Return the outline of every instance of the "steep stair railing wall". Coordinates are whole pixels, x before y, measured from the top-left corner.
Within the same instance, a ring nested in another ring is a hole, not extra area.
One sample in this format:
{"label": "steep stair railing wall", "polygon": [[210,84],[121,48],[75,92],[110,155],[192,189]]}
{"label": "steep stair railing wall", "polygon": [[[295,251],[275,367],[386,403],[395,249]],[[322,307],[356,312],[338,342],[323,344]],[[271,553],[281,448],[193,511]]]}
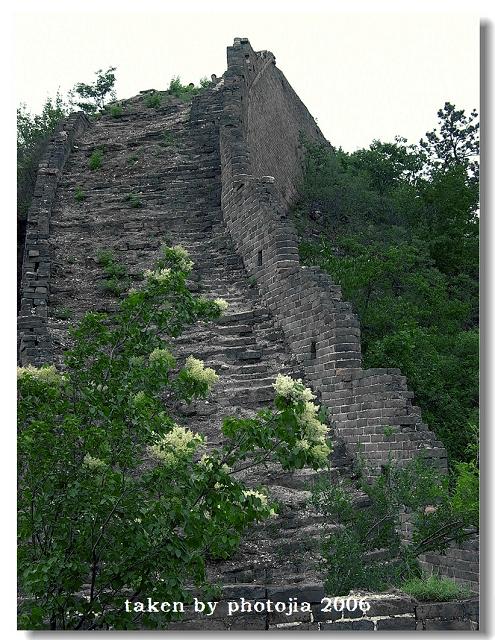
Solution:
{"label": "steep stair railing wall", "polygon": [[[299,260],[297,234],[287,215],[289,205],[301,176],[302,154],[299,141],[301,132],[313,139],[322,141],[323,137],[307,110],[275,65],[274,56],[267,52],[256,54],[246,39],[238,38],[228,50],[228,69],[224,76],[224,110],[220,130],[220,143],[222,167],[222,205],[227,225],[249,273],[256,278],[261,294],[282,328],[296,357],[303,364],[306,375],[331,413],[338,435],[342,437],[352,452],[360,451],[372,469],[378,471],[391,455],[395,460],[407,460],[416,456],[421,448],[441,469],[446,469],[446,452],[442,445],[421,420],[420,410],[411,403],[413,393],[408,391],[406,381],[397,369],[362,369],[359,322],[349,303],[342,301],[340,287],[334,284],[328,275],[316,268],[302,267]],[[287,154],[281,166],[275,163]],[[396,432],[390,437],[390,426]],[[272,104],[274,113],[268,113]]]}
{"label": "steep stair railing wall", "polygon": [[[301,131],[309,139],[324,142],[324,138],[310,114],[276,66],[273,54],[266,52],[256,53],[245,38],[236,38],[233,46],[227,49],[228,68],[224,76],[224,108],[220,128],[220,148],[222,168],[222,205],[225,221],[249,274],[256,279],[263,300],[271,310],[314,389],[318,392],[332,419],[337,436],[343,440],[351,454],[360,454],[374,475],[391,459],[402,464],[422,453],[442,471],[447,471],[447,455],[443,445],[422,421],[420,409],[412,404],[413,394],[400,370],[388,368],[362,369],[360,324],[349,303],[342,300],[341,289],[322,270],[302,266],[299,259],[297,234],[287,215],[301,179],[303,151],[300,141]],[[476,590],[478,581],[479,540],[473,539],[459,546],[452,545],[443,556],[433,553],[421,557],[424,569],[453,577]],[[406,538],[411,534],[411,526],[406,513],[402,529]]]}
{"label": "steep stair railing wall", "polygon": [[49,243],[51,211],[55,200],[57,187],[62,171],[71,152],[75,140],[89,125],[89,120],[83,112],[71,113],[58,128],[48,145],[39,167],[32,202],[28,212],[22,270],[20,305],[18,320],[18,356],[21,366],[31,364],[37,366],[51,362],[51,349],[47,326],[48,300],[50,289],[50,250]]}

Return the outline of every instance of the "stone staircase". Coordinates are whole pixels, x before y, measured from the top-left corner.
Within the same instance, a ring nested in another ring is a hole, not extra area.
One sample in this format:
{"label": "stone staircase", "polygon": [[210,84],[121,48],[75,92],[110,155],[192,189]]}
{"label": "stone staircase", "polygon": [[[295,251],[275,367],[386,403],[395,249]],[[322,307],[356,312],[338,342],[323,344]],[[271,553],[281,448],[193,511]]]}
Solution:
{"label": "stone staircase", "polygon": [[[190,279],[191,289],[213,298],[222,297],[230,304],[226,313],[217,323],[196,323],[171,344],[179,362],[190,354],[201,359],[221,376],[208,400],[180,408],[179,422],[207,436],[210,446],[221,443],[221,422],[226,415],[250,417],[273,400],[273,383],[279,371],[301,378],[301,373],[269,311],[262,304],[255,283],[249,278],[224,226],[220,202],[220,164],[218,142],[219,93],[211,90],[191,105],[172,98],[161,108],[147,108],[144,94],[125,102],[122,117],[102,116],[78,139],[60,181],[51,220],[51,291],[48,307],[48,328],[57,361],[68,343],[67,326],[89,310],[112,311],[116,299],[101,288],[105,275],[96,257],[100,250],[111,249],[134,280],[153,263],[162,244],[180,244],[188,250],[195,266]],[[211,577],[225,583],[289,584],[320,579],[315,562],[321,530],[332,527],[306,505],[315,472],[305,470],[288,474],[273,464],[245,475],[249,486],[265,485],[281,506],[280,515],[259,526],[248,535],[234,559],[211,564]],[[87,163],[95,148],[104,151],[100,169],[91,171]],[[126,195],[136,195],[140,206],[132,207]],[[80,202],[74,198],[78,188],[85,197]],[[70,313],[70,319],[60,318]]]}

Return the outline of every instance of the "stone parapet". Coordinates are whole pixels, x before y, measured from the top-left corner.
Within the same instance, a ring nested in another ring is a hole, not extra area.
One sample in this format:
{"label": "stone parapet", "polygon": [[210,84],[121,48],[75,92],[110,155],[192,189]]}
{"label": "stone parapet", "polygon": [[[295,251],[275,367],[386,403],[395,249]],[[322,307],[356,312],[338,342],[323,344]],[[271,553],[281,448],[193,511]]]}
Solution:
{"label": "stone parapet", "polygon": [[18,320],[19,360],[21,365],[31,364],[39,366],[50,361],[51,356],[50,341],[47,328],[47,305],[50,292],[50,269],[51,265],[49,240],[51,214],[61,173],[70,154],[75,140],[89,125],[89,120],[83,112],[77,112],[69,115],[58,128],[48,144],[43,158],[40,163],[32,201],[28,214],[22,271],[20,310]]}

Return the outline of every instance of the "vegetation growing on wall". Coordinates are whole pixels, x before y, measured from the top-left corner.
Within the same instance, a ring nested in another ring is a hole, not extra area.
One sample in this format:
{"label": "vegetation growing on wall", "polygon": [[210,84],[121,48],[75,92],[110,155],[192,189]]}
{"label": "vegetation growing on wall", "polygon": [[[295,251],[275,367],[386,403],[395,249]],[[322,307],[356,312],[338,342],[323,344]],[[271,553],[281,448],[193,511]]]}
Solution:
{"label": "vegetation growing on wall", "polygon": [[433,575],[426,578],[414,578],[410,579],[403,585],[401,589],[419,601],[432,601],[445,602],[451,600],[460,600],[470,596],[469,590],[460,586],[452,580],[445,578],[441,578]]}
{"label": "vegetation growing on wall", "polygon": [[[353,486],[344,480],[337,484],[322,480],[315,487],[313,502],[320,512],[342,527],[338,530],[326,535],[322,542],[323,567],[327,593],[345,595],[352,589],[378,591],[393,587],[400,587],[407,581],[421,578],[417,559],[422,553],[444,551],[451,542],[462,542],[477,534],[479,523],[479,487],[478,470],[475,463],[458,463],[454,480],[449,483],[448,476],[441,474],[419,457],[401,468],[389,462],[376,479],[368,480],[366,470],[362,467],[358,486],[368,497],[369,505],[357,509],[353,501]],[[399,533],[404,506],[413,528],[410,544],[403,544]]]}
{"label": "vegetation growing on wall", "polygon": [[211,85],[211,82],[205,77],[200,79],[199,86],[195,86],[193,82],[188,85],[182,84],[179,76],[176,76],[171,79],[169,86],[169,93],[174,96],[183,100],[190,100],[193,96],[198,94],[201,90]]}
{"label": "vegetation growing on wall", "polygon": [[[20,279],[27,215],[32,198],[36,181],[38,166],[50,138],[63,119],[72,111],[81,109],[90,114],[95,114],[99,109],[103,109],[109,98],[114,95],[113,90],[115,81],[114,68],[110,68],[105,72],[97,70],[95,82],[90,84],[82,83],[77,83],[72,91],[63,97],[58,91],[55,98],[46,98],[40,113],[32,114],[24,103],[17,108],[17,217],[18,293],[20,288]],[[112,114],[117,117],[119,106]]]}
{"label": "vegetation growing on wall", "polygon": [[[39,114],[32,114],[25,104],[20,104],[17,110],[17,204],[18,220],[21,225],[25,222],[36,179],[38,166],[47,143],[59,123],[72,111],[82,110],[89,116],[96,116],[102,113],[107,113],[114,118],[120,118],[124,112],[122,104],[109,104],[115,99],[116,67],[110,67],[105,71],[101,69],[95,72],[95,80],[90,83],[78,82],[65,97],[59,91],[54,98],[47,98]],[[148,107],[159,107],[165,95],[173,96],[188,102],[203,89],[213,84],[206,78],[201,78],[197,87],[194,83],[183,85],[178,75],[170,80],[168,92],[154,92],[146,97],[145,102]],[[22,229],[19,234],[24,236]]]}
{"label": "vegetation growing on wall", "polygon": [[[19,570],[21,599],[19,627],[31,629],[124,629],[161,627],[172,615],[125,610],[124,604],[150,596],[160,602],[189,602],[191,587],[203,594],[210,591],[204,567],[209,558],[225,558],[236,548],[245,529],[253,522],[275,516],[276,505],[271,504],[262,488],[248,488],[235,474],[274,460],[287,470],[308,466],[317,469],[328,465],[327,427],[320,421],[311,391],[290,377],[279,375],[275,384],[274,406],[249,419],[226,418],[223,425],[224,445],[207,448],[205,438],[176,423],[173,410],[177,405],[206,397],[219,376],[195,357],[189,357],[179,369],[169,347],[169,338],[179,336],[184,328],[198,320],[208,321],[219,317],[228,304],[222,300],[208,300],[190,293],[185,283],[193,264],[182,247],[167,248],[154,268],[145,272],[141,286],[130,290],[113,315],[89,313],[71,331],[73,346],[65,355],[64,369],[25,367],[18,371],[19,391],[18,498]],[[100,260],[114,269],[113,258],[107,255]]]}
{"label": "vegetation growing on wall", "polygon": [[327,146],[308,143],[301,198],[294,211],[301,237],[300,253],[304,263],[320,266],[342,285],[344,297],[352,302],[361,322],[363,367],[398,367],[407,377],[425,420],[445,444],[451,461],[472,461],[472,444],[477,438],[478,408],[478,283],[479,125],[475,111],[468,115],[447,102],[438,112],[439,127],[427,133],[418,145],[410,145],[401,137],[391,143],[373,142],[369,148],[350,153]]}
{"label": "vegetation growing on wall", "polygon": [[[115,72],[117,67],[109,67],[105,72],[101,69],[95,72],[96,78],[93,83],[78,83],[75,85],[72,93],[74,105],[79,109],[90,115],[103,111],[109,100],[115,100],[116,96],[114,87],[116,80]],[[117,114],[112,113],[113,117]]]}

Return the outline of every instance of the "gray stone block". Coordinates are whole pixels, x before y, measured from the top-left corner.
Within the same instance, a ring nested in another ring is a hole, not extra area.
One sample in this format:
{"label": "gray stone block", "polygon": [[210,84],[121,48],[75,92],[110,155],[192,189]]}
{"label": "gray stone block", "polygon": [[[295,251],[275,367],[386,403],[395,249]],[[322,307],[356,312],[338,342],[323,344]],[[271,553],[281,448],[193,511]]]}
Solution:
{"label": "gray stone block", "polygon": [[416,620],[414,616],[410,616],[406,617],[395,617],[385,618],[377,620],[376,625],[377,631],[393,630],[406,631],[412,630],[416,630]]}

